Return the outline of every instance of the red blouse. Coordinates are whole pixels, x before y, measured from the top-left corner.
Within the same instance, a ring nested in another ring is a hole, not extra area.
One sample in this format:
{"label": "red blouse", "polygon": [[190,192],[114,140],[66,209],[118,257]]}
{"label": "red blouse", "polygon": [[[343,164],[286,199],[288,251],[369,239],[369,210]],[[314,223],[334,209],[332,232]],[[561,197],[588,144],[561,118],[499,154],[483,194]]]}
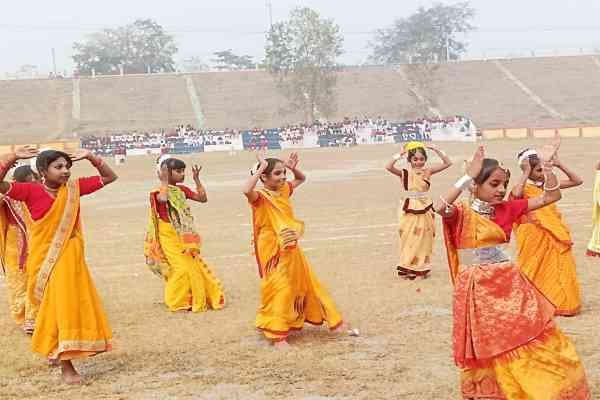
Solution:
{"label": "red blouse", "polygon": [[[501,227],[501,229],[506,233],[507,242],[510,240],[513,224],[518,221],[520,217],[527,213],[528,209],[528,199],[517,199],[515,200],[509,200],[493,206],[495,210],[494,216],[491,220]],[[456,211],[453,215],[444,219],[446,223],[453,224],[457,219],[457,214]]]}
{"label": "red blouse", "polygon": [[[5,195],[13,199],[25,202],[29,210],[33,220],[38,220],[44,217],[53,205],[55,199],[44,189],[42,184],[37,182],[31,182],[23,183],[15,182],[11,184],[9,191]],[[103,187],[103,182],[101,176],[86,177],[78,178],[80,192],[80,196],[84,196],[95,192]]]}
{"label": "red blouse", "polygon": [[[156,202],[157,212],[161,220],[166,222],[170,222],[170,220],[167,208],[167,202],[159,202],[157,198],[158,193],[154,193],[155,198],[154,199]],[[194,198],[195,192],[186,186],[180,184],[176,186],[183,191],[187,199]]]}

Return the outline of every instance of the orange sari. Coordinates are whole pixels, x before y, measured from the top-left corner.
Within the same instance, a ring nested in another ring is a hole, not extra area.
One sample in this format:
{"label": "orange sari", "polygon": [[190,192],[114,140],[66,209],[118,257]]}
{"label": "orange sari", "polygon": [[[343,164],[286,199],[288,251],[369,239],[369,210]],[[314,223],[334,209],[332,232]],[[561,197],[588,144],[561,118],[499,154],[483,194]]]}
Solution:
{"label": "orange sari", "polygon": [[[577,278],[575,260],[572,250],[573,243],[569,229],[564,222],[555,203],[527,214],[515,228],[518,252],[518,264],[523,272],[536,287],[553,303],[556,308],[555,315],[573,316],[579,313],[581,309],[580,287]],[[543,189],[528,183],[524,188],[523,197],[527,199],[542,195]]]}
{"label": "orange sari", "polygon": [[430,182],[424,178],[423,172],[411,169],[403,169],[402,181],[406,196],[402,201],[398,211],[399,227],[399,259],[398,268],[402,275],[406,274],[426,277],[430,271],[430,265],[435,233],[434,213],[432,209],[432,200],[426,195],[430,188]]}
{"label": "orange sari", "polygon": [[64,360],[91,356],[111,349],[112,332],[88,269],[84,255],[84,244],[79,217],[80,194],[78,180],[73,180],[60,188],[50,210],[40,219],[32,223],[30,234],[31,248],[27,262],[28,284],[28,296],[39,308],[32,343],[33,351],[49,358]]}
{"label": "orange sari", "polygon": [[9,302],[11,314],[17,325],[21,326],[27,333],[31,333],[34,327],[36,312],[34,305],[30,302],[27,296],[27,273],[25,268],[28,252],[28,228],[31,224],[31,218],[25,203],[5,197],[0,202],[0,259],[6,278],[9,294]]}
{"label": "orange sari", "polygon": [[517,400],[524,399],[589,400],[590,396],[584,369],[571,342],[553,323],[554,307],[528,280],[510,260],[502,247],[507,241],[507,235],[496,223],[476,213],[467,205],[460,205],[455,208],[453,217],[444,219],[444,234],[452,280],[455,286],[453,300],[453,351],[456,365],[461,368],[461,388],[464,399],[498,399]]}
{"label": "orange sari", "polygon": [[292,189],[291,184],[286,184],[278,191],[274,192],[264,189],[259,190],[259,199],[252,205],[255,254],[261,280],[261,305],[256,318],[256,327],[261,330],[267,339],[274,341],[285,340],[291,331],[302,329],[305,322],[318,325],[326,321],[331,330],[342,324],[342,318],[326,289],[322,286],[297,242],[285,243],[280,233],[285,229],[291,229],[301,237],[304,231],[304,223],[295,218],[290,200]]}

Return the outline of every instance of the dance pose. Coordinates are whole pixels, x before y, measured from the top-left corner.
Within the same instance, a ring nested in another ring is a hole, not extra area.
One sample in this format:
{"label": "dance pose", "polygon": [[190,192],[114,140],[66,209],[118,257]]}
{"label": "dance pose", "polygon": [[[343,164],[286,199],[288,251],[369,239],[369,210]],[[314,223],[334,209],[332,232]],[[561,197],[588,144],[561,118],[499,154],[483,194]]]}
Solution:
{"label": "dance pose", "polygon": [[[12,199],[24,202],[29,210],[32,220],[29,233],[29,253],[26,266],[28,277],[27,297],[38,309],[32,341],[32,351],[60,363],[63,379],[70,384],[81,383],[81,377],[73,366],[72,360],[95,355],[110,350],[112,333],[99,297],[97,293],[85,260],[83,235],[80,222],[80,196],[91,194],[118,178],[109,166],[86,150],[79,150],[70,155],[60,151],[44,151],[40,153],[33,147],[25,146],[5,156],[0,168],[0,192]],[[42,182],[10,183],[2,181],[6,175],[8,167],[19,159],[31,158],[37,156],[36,165]],[[86,158],[98,171],[99,175],[85,178],[70,179],[72,163]]]}
{"label": "dance pose", "polygon": [[[581,308],[580,289],[576,274],[575,258],[572,251],[573,244],[570,231],[555,203],[547,206],[528,213],[521,219],[515,229],[518,252],[518,264],[522,271],[529,279],[553,304],[556,308],[555,315],[568,316],[573,316],[579,313]],[[525,149],[517,155],[523,172],[520,180],[514,187],[510,196],[515,199],[528,199],[537,197],[543,194],[545,190],[551,189],[546,182],[541,161],[536,151],[531,149]],[[554,166],[565,174],[568,179],[559,181],[558,185],[561,190],[581,185],[583,181],[556,157],[552,161]]]}
{"label": "dance pose", "polygon": [[[398,210],[399,230],[399,263],[397,267],[397,274],[406,279],[413,280],[417,277],[426,278],[430,272],[430,267],[435,231],[434,213],[432,209],[432,201],[428,194],[431,176],[450,167],[452,163],[448,156],[442,151],[430,144],[426,145],[419,142],[409,142],[404,148],[403,152],[394,156],[386,166],[387,170],[401,179],[403,189],[405,193]],[[442,164],[427,166],[427,154],[426,149],[433,151],[441,158]],[[398,169],[395,164],[406,155],[409,164],[409,168]]]}
{"label": "dance pose", "polygon": [[[17,325],[21,327],[25,333],[29,335],[33,333],[36,315],[34,306],[27,297],[27,278],[26,265],[29,239],[28,232],[31,221],[31,217],[25,203],[4,196],[0,201],[0,260],[5,273],[8,290],[8,297],[11,315]],[[23,165],[16,168],[13,173],[13,182],[28,182],[37,181],[37,174],[27,165]]]}
{"label": "dance pose", "polygon": [[225,303],[224,294],[220,281],[215,277],[200,255],[201,239],[194,226],[194,220],[187,200],[205,203],[207,199],[206,191],[199,178],[201,167],[194,165],[191,170],[196,187],[196,192],[184,185],[186,164],[181,160],[164,154],[159,160],[157,167],[161,186],[150,193],[150,211],[144,248],[147,264],[153,272],[165,280],[164,301],[170,311],[183,311],[202,312],[210,308],[215,310],[223,308]]}
{"label": "dance pose", "polygon": [[[317,325],[326,322],[331,330],[340,330],[342,326],[342,318],[329,294],[318,280],[299,245],[304,232],[304,223],[295,217],[290,198],[296,189],[305,181],[306,177],[298,168],[298,154],[292,153],[286,162],[273,158],[265,159],[258,155],[258,163],[247,183],[243,191],[253,210],[253,235],[256,259],[261,280],[261,304],[256,320],[256,327],[261,330],[266,338],[278,345],[287,345],[287,338],[290,331],[301,329],[305,322]],[[286,181],[286,169],[290,170],[295,177],[292,181]],[[263,185],[263,189],[255,189],[259,179]]]}
{"label": "dance pose", "polygon": [[600,257],[600,162],[597,163],[596,169],[595,180],[593,190],[593,216],[592,220],[593,226],[593,230],[592,235],[588,244],[586,255],[594,257]]}
{"label": "dance pose", "polygon": [[[464,399],[556,399],[591,400],[584,368],[572,343],[553,322],[555,308],[523,274],[508,253],[508,245],[513,224],[525,214],[558,201],[561,197],[559,182],[553,172],[552,159],[559,145],[558,137],[553,144],[545,146],[538,151],[547,187],[539,197],[504,201],[510,173],[495,160],[484,158],[483,146],[479,147],[465,174],[447,193],[434,203],[434,208],[443,218],[444,234],[452,280],[454,284],[453,307],[453,351],[455,363],[461,370],[461,390]],[[454,203],[464,189],[472,189],[473,198],[471,203]]]}

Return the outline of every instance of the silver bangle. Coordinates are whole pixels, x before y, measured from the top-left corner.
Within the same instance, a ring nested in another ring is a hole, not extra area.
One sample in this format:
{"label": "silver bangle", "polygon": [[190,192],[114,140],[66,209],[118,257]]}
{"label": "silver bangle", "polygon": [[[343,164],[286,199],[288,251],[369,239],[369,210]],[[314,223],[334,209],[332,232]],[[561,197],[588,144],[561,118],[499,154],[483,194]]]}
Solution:
{"label": "silver bangle", "polygon": [[469,188],[473,181],[473,178],[466,174],[458,180],[457,181],[454,185],[455,188],[461,191],[463,191],[468,188]]}

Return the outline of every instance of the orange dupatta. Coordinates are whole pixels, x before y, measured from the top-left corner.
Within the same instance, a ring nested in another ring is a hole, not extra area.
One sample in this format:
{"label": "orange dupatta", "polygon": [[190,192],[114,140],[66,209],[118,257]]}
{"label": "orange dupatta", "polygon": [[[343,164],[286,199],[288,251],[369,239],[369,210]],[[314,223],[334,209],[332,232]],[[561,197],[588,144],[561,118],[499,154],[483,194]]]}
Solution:
{"label": "orange dupatta", "polygon": [[24,203],[20,201],[14,200],[8,197],[5,197],[0,200],[0,263],[3,270],[5,270],[5,265],[6,241],[8,226],[8,219],[7,214],[10,213],[16,223],[17,230],[18,230],[17,249],[19,268],[20,271],[24,271],[28,252],[28,240],[27,233],[28,227],[31,223],[31,218],[27,209]]}
{"label": "orange dupatta", "polygon": [[278,263],[280,253],[284,247],[283,241],[280,234],[284,229],[290,229],[302,236],[304,232],[304,223],[295,218],[290,200],[289,199],[293,191],[290,183],[286,183],[280,190],[274,192],[263,188],[258,190],[259,198],[256,203],[252,205],[253,215],[253,239],[254,249],[260,277],[265,277],[271,270],[275,269]]}
{"label": "orange dupatta", "polygon": [[[549,233],[560,245],[561,252],[565,252],[571,249],[573,244],[570,231],[562,219],[561,215],[556,204],[552,204],[528,213],[519,220],[519,224],[531,223]],[[523,198],[534,198],[543,195],[543,189],[531,184],[526,184],[523,193]]]}
{"label": "orange dupatta", "polygon": [[38,303],[42,300],[46,286],[54,267],[59,259],[68,240],[80,228],[78,222],[78,214],[80,202],[80,197],[78,180],[72,180],[65,185],[61,186],[51,207],[44,217],[32,223],[30,233],[31,248],[27,262],[27,269],[29,277],[28,290],[29,298]]}
{"label": "orange dupatta", "polygon": [[488,247],[506,243],[506,234],[496,223],[476,213],[466,203],[457,206],[452,220],[444,220],[444,237],[447,250],[451,276],[455,286],[453,306],[453,349],[455,362],[459,367],[476,368],[489,366],[492,359],[504,355],[542,336],[551,322],[554,311],[554,307],[527,279],[514,264],[509,261],[500,263],[465,266],[460,264],[459,250]]}

